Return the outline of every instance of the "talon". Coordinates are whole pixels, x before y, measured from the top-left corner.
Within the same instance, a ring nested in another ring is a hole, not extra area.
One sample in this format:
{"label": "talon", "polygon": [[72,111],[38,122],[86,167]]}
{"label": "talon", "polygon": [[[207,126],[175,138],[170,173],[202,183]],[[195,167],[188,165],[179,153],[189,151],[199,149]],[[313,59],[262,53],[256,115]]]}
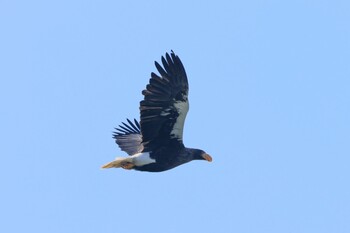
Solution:
{"label": "talon", "polygon": [[120,166],[124,169],[125,169],[129,170],[133,168],[134,166],[134,164],[130,162],[125,162],[127,163],[124,163]]}

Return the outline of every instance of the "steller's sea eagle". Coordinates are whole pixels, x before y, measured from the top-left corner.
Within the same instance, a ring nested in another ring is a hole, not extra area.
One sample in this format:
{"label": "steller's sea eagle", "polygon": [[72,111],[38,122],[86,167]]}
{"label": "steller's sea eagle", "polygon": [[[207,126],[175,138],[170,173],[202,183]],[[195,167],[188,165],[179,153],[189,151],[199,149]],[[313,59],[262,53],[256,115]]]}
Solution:
{"label": "steller's sea eagle", "polygon": [[186,73],[183,65],[178,56],[172,52],[161,57],[163,68],[158,62],[154,62],[160,76],[152,72],[149,83],[142,92],[144,98],[140,103],[140,123],[135,119],[133,123],[131,120],[127,119],[127,123],[123,123],[116,128],[113,137],[120,148],[127,153],[130,157],[118,157],[113,161],[102,166],[102,168],[117,168],[132,169],[141,171],[156,172],[166,171],[182,164],[195,160],[203,160],[212,161],[212,157],[202,150],[198,149],[186,148],[183,143],[183,130],[185,118],[189,109],[188,94],[189,87]]}

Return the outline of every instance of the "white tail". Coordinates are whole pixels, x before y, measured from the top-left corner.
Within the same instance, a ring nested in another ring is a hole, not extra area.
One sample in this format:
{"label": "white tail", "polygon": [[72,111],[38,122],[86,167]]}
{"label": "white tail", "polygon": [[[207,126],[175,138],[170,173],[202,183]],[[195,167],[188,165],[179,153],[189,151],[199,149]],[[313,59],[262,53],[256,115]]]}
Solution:
{"label": "white tail", "polygon": [[121,167],[126,164],[128,163],[132,163],[132,157],[118,157],[120,158],[116,158],[115,160],[108,163],[102,166],[103,169],[110,168],[117,168]]}

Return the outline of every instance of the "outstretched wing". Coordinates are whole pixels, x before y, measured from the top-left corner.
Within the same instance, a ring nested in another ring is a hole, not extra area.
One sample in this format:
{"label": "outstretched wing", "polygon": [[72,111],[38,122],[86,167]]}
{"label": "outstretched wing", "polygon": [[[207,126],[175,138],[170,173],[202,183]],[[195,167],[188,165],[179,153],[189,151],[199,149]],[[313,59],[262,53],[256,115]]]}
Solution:
{"label": "outstretched wing", "polygon": [[135,119],[134,118],[134,123],[128,119],[127,120],[128,124],[123,122],[122,121],[122,125],[120,125],[116,128],[114,129],[117,130],[113,133],[113,137],[118,145],[122,151],[124,151],[129,155],[133,155],[142,151],[143,149],[142,140],[142,136],[140,130],[140,126],[137,120]]}
{"label": "outstretched wing", "polygon": [[188,97],[188,82],[186,73],[183,65],[178,56],[171,50],[171,54],[166,53],[165,57],[161,57],[163,68],[159,63],[155,62],[155,65],[160,75],[160,76],[152,72],[150,81],[145,90],[143,90],[144,100],[140,102],[141,126],[141,130],[145,151],[149,151],[160,145],[166,145],[170,140],[174,139],[182,145],[183,132],[184,122],[189,108]]}

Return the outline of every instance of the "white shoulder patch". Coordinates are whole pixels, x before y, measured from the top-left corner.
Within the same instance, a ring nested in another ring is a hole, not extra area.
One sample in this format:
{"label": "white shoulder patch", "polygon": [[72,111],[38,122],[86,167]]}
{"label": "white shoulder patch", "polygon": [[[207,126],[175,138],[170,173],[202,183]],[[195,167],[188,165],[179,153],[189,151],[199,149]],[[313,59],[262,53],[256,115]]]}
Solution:
{"label": "white shoulder patch", "polygon": [[156,160],[151,158],[149,152],[144,152],[142,153],[138,153],[134,155],[131,156],[134,164],[137,166],[142,166],[148,164],[157,162],[156,161]]}
{"label": "white shoulder patch", "polygon": [[[171,132],[171,135],[176,138],[182,139],[183,135],[183,131],[185,119],[188,111],[189,109],[189,102],[187,101],[176,101],[174,104],[174,105],[177,110],[179,114],[178,118],[177,118],[173,128]],[[186,97],[185,99],[187,99]]]}

